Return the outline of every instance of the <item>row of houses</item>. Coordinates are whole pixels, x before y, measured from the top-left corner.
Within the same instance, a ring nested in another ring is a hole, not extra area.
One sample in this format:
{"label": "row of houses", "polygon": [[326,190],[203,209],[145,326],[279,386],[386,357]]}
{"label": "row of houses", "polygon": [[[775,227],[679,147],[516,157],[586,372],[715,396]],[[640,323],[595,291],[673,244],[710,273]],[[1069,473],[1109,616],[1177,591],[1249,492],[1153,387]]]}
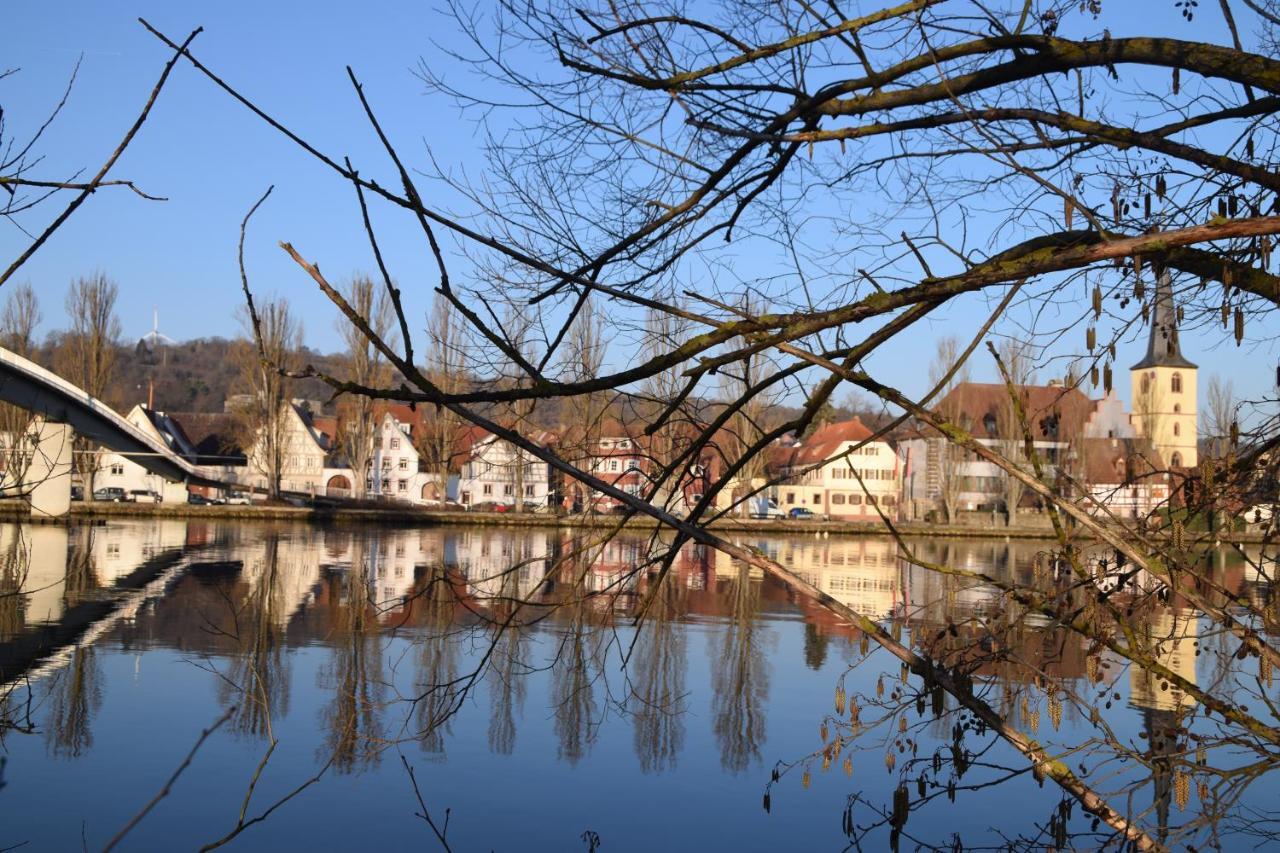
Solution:
{"label": "row of houses", "polygon": [[[808,434],[780,439],[764,450],[764,465],[733,477],[734,448],[744,444],[724,430],[706,437],[704,425],[684,421],[655,428],[610,419],[596,424],[520,431],[527,445],[518,447],[479,427],[460,427],[446,438],[448,461],[432,471],[422,450],[432,426],[423,408],[393,403],[380,405],[372,452],[364,471],[353,471],[338,446],[339,419],[320,413],[319,404],[298,400],[287,407],[281,488],[286,492],[337,498],[363,494],[373,499],[429,506],[450,502],[477,509],[523,508],[535,511],[608,512],[625,507],[623,496],[639,497],[680,516],[701,503],[744,515],[764,496],[785,512],[799,507],[833,519],[855,520],[936,518],[954,521],[958,514],[987,511],[1013,515],[1037,506],[1036,495],[981,454],[965,452],[926,425],[905,426],[883,435],[856,418],[822,425]],[[1131,370],[1133,412],[1112,392],[1092,400],[1076,387],[1055,383],[1017,387],[1017,407],[1004,384],[960,383],[945,395],[935,409],[986,446],[1070,494],[1091,498],[1089,506],[1123,517],[1143,517],[1171,498],[1171,473],[1196,466],[1196,368],[1180,351],[1171,289],[1167,279],[1158,284],[1147,353]],[[249,473],[234,479],[267,488],[261,442],[236,440],[233,415],[169,414],[137,406],[126,416],[133,424],[195,462]],[[183,499],[183,486],[164,483],[131,460],[111,453],[102,455],[93,486],[153,490],[168,500]],[[571,466],[588,477],[569,477],[559,469]],[[564,461],[554,467],[542,456]]]}

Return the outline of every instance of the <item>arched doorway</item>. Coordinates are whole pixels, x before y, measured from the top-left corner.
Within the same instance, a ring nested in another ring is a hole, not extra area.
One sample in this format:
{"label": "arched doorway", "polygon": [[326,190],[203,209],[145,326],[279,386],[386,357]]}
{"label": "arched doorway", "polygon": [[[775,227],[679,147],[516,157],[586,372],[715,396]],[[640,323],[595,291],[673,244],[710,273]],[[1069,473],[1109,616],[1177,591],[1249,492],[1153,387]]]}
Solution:
{"label": "arched doorway", "polygon": [[439,484],[435,482],[428,482],[423,484],[421,491],[421,500],[425,502],[433,502],[438,503],[441,499]]}
{"label": "arched doorway", "polygon": [[335,475],[331,477],[326,485],[326,495],[333,497],[347,497],[351,495],[351,484],[349,479],[344,475]]}

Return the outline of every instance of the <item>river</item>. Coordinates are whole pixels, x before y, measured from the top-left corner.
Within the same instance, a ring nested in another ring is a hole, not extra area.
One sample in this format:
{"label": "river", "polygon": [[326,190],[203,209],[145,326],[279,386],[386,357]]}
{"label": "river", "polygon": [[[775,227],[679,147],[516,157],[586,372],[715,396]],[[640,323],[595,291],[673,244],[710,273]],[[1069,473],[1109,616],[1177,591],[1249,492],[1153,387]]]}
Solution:
{"label": "river", "polygon": [[[0,525],[0,849],[101,849],[126,828],[119,850],[196,849],[225,840],[232,849],[651,850],[881,849],[890,842],[893,792],[902,784],[916,803],[900,835],[905,848],[1048,843],[1056,831],[1083,847],[1102,843],[1087,814],[1062,807],[1062,791],[1033,777],[1024,759],[941,696],[915,693],[898,664],[855,628],[761,572],[691,544],[673,554],[651,536],[488,528],[377,529],[140,519],[55,526]],[[1029,613],[1013,623],[998,587],[911,564],[889,538],[810,536],[742,539],[916,647],[965,643],[965,655],[992,653],[971,672],[986,699],[1025,729],[1059,744],[1071,765],[1157,832],[1200,821],[1195,836],[1242,830],[1277,791],[1267,772],[1207,822],[1201,796],[1159,763],[1161,730],[1194,711],[1195,701]],[[934,539],[917,543],[917,558],[1013,581],[1044,572],[1044,542]],[[1158,634],[1161,663],[1201,685],[1225,678],[1221,656],[1198,655],[1213,631],[1175,604],[1141,613],[1144,630]],[[1271,588],[1245,561],[1223,554],[1216,571],[1244,595],[1266,599]],[[1094,754],[1098,740],[1132,745],[1136,760]],[[1106,737],[1081,709],[1085,696],[1105,704]]]}

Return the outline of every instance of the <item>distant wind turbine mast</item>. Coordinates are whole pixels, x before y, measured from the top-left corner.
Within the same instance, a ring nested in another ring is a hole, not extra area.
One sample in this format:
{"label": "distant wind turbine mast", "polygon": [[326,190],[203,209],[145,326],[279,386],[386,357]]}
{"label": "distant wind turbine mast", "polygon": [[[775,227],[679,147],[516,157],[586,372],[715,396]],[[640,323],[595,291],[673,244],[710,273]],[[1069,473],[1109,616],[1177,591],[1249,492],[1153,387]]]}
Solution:
{"label": "distant wind turbine mast", "polygon": [[135,355],[144,364],[152,368],[149,372],[147,405],[149,409],[154,409],[154,369],[158,364],[162,367],[167,366],[167,346],[172,344],[173,340],[159,331],[158,322],[158,309],[153,307],[153,326],[151,331],[140,338],[135,348]]}

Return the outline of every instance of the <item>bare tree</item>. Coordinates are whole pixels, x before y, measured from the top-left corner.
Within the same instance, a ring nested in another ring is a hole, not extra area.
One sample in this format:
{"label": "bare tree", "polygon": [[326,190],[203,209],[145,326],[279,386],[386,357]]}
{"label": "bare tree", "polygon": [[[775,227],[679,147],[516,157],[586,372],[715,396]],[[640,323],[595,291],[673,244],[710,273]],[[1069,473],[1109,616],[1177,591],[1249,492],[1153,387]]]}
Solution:
{"label": "bare tree", "polygon": [[258,322],[255,326],[247,314],[242,314],[242,323],[249,335],[256,337],[256,344],[242,348],[240,380],[245,391],[244,404],[237,411],[241,434],[248,453],[249,464],[262,479],[269,498],[278,498],[293,435],[289,427],[290,418],[289,373],[295,371],[302,338],[302,328],[285,299],[279,298],[262,303],[257,309]]}
{"label": "bare tree", "polygon": [[[965,455],[962,449],[926,428],[927,442],[926,479],[935,480],[938,499],[944,510],[948,523],[954,524],[958,521],[959,501],[962,488]],[[969,371],[967,364],[957,365],[961,350],[958,338],[948,335],[937,339],[935,353],[929,369],[929,385],[936,389],[943,402],[940,407],[943,415],[950,420],[955,421],[959,414],[957,401],[947,397],[956,387],[968,382]],[[935,487],[931,482],[929,488]]]}
{"label": "bare tree", "polygon": [[[442,294],[437,294],[427,320],[427,334],[428,344],[425,373],[433,384],[447,394],[459,394],[465,389],[465,379],[463,327],[451,302]],[[433,406],[424,419],[424,430],[417,438],[418,448],[438,481],[440,496],[443,500],[454,462],[454,455],[465,424],[452,410],[439,406]]]}
{"label": "bare tree", "polygon": [[[23,358],[31,358],[35,345],[35,331],[41,319],[37,297],[30,283],[24,282],[15,286],[7,298],[0,316],[0,346]],[[25,482],[26,468],[32,456],[26,451],[25,440],[32,422],[32,414],[16,405],[0,403],[0,442],[2,440],[4,473],[8,486],[13,487]]]}
{"label": "bare tree", "polygon": [[1239,404],[1234,391],[1233,382],[1216,374],[1211,375],[1206,388],[1206,409],[1202,435],[1211,458],[1224,459],[1230,451],[1232,434],[1239,431],[1238,418],[1238,408]]}
{"label": "bare tree", "polygon": [[[340,415],[338,441],[353,472],[353,495],[358,498],[365,498],[367,473],[373,453],[375,437],[378,427],[373,399],[365,395],[351,395],[344,400],[339,411]],[[345,345],[344,359],[346,374],[350,381],[364,387],[386,385],[390,372],[385,357],[368,335],[351,322],[344,319],[338,322],[337,327]],[[393,328],[394,319],[387,292],[378,287],[368,276],[356,276],[348,283],[345,294],[348,302],[377,338],[398,346]]]}
{"label": "bare tree", "polygon": [[[65,299],[65,308],[70,324],[55,354],[55,366],[60,374],[68,378],[92,397],[110,404],[118,401],[104,400],[115,373],[122,332],[121,324],[115,312],[119,286],[102,272],[73,280]],[[100,449],[84,438],[77,436],[74,445],[74,470],[79,474],[84,490],[85,500],[92,500]]]}
{"label": "bare tree", "polygon": [[[1031,471],[1031,462],[1024,449],[1025,437],[1024,419],[1027,402],[1026,387],[1035,383],[1035,368],[1030,345],[1025,341],[1012,338],[1001,339],[998,352],[1009,387],[996,413],[996,423],[998,450],[1004,458],[1024,471]],[[1007,526],[1016,525],[1018,508],[1026,491],[1024,480],[1008,470],[1002,472],[1002,479]]]}

